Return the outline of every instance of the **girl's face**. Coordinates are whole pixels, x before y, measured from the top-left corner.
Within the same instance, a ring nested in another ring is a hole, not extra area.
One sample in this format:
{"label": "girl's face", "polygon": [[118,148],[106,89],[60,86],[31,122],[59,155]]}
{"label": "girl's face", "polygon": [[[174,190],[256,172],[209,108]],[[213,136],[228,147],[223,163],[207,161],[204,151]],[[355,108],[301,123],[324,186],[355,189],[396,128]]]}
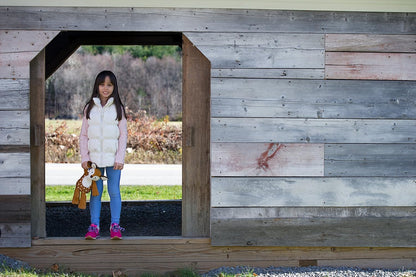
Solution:
{"label": "girl's face", "polygon": [[108,99],[112,94],[114,89],[114,85],[111,82],[109,77],[107,76],[106,75],[104,82],[99,84],[98,88],[99,90],[99,96],[102,103],[106,103]]}

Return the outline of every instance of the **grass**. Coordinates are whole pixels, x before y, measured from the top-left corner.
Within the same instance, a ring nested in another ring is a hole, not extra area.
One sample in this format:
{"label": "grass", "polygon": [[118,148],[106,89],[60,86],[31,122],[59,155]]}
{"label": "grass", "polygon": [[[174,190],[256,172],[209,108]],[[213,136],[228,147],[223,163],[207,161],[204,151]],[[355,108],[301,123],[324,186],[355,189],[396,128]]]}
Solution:
{"label": "grass", "polygon": [[[59,277],[91,277],[96,275],[81,274],[72,272],[68,270],[62,270],[58,265],[54,264],[58,269],[56,270],[41,271],[39,270],[28,270],[18,269],[18,270],[0,266],[0,276],[15,277],[19,276],[20,277]],[[175,271],[164,274],[145,273],[138,276],[142,277],[197,277],[201,276],[192,269],[186,269],[179,269]],[[122,272],[117,271],[113,272],[112,276],[118,276],[122,277],[127,276]]]}
{"label": "grass", "polygon": [[[164,185],[157,186],[153,185],[133,186],[124,186],[120,186],[122,200],[130,201],[135,200],[178,200],[182,198],[182,187],[179,185],[170,186]],[[75,185],[65,185],[63,186],[46,186],[46,202],[63,201],[72,201]],[[107,192],[107,187],[105,184],[102,199],[104,201],[110,201],[109,196]]]}

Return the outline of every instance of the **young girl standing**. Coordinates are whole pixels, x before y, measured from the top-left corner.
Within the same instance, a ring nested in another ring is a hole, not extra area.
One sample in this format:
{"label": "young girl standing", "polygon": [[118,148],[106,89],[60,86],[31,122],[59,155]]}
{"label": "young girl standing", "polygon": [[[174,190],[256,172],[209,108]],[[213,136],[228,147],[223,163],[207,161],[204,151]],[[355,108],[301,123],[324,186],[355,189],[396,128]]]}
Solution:
{"label": "young girl standing", "polygon": [[[91,97],[84,108],[84,113],[81,130],[80,139],[81,164],[83,169],[87,169],[87,162],[90,161],[96,163],[102,174],[108,177],[107,183],[110,200],[111,221],[110,232],[111,239],[122,239],[121,231],[123,231],[119,224],[121,209],[120,180],[121,172],[124,166],[124,159],[127,141],[127,121],[125,115],[125,111],[119,95],[117,81],[115,75],[110,71],[102,71],[97,75]],[[101,199],[103,188],[103,180],[98,180],[97,184],[99,196],[90,196],[90,208],[91,224],[85,237],[87,239],[96,239],[99,235],[100,225]]]}

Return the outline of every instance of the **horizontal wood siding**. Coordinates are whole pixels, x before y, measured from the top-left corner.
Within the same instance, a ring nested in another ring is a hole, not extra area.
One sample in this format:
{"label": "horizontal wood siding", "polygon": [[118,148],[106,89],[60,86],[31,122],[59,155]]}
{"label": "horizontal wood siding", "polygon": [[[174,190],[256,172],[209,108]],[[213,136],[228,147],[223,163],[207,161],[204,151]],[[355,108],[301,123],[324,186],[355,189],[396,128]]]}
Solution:
{"label": "horizontal wood siding", "polygon": [[416,53],[416,35],[386,35],[364,34],[325,34],[325,51],[351,52],[393,52]]}
{"label": "horizontal wood siding", "polygon": [[217,177],[212,179],[211,207],[242,207],[277,206],[281,207],[290,206],[300,206],[305,207],[324,206],[329,207],[338,206],[416,206],[416,201],[414,195],[416,192],[416,186],[413,178],[373,177],[340,177],[336,178],[318,177],[311,178],[303,177],[247,178],[242,178],[234,177],[224,178]]}
{"label": "horizontal wood siding", "polygon": [[212,97],[211,101],[212,117],[234,117],[238,118],[257,117],[308,118],[372,118],[376,119],[393,118],[416,119],[415,99],[416,89],[416,82],[337,80],[302,80],[258,79],[214,78],[212,82]]}
{"label": "horizontal wood siding", "polygon": [[397,176],[407,176],[412,177],[416,176],[416,145],[412,143],[410,144],[329,144],[325,145],[325,176],[384,176],[388,177]]}
{"label": "horizontal wood siding", "polygon": [[29,79],[0,79],[0,110],[29,110]]}
{"label": "horizontal wood siding", "polygon": [[211,175],[214,176],[323,176],[324,162],[323,164],[324,148],[323,144],[305,144],[255,143],[213,143],[211,146]]}
{"label": "horizontal wood siding", "polygon": [[247,118],[243,120],[239,118],[216,118],[211,121],[212,134],[212,142],[268,142],[291,143],[412,143],[416,142],[416,126],[414,120],[376,120],[354,119],[328,119],[324,120],[320,119],[266,118]]}
{"label": "horizontal wood siding", "polygon": [[338,52],[326,52],[325,78],[330,79],[363,79],[386,80],[416,80],[416,54],[408,53],[360,53]]}
{"label": "horizontal wood siding", "polygon": [[[403,218],[399,217],[384,218],[367,217],[360,215],[361,216],[342,218],[338,217],[332,218],[307,218],[303,217],[291,218],[265,219],[255,218],[249,221],[245,219],[236,219],[212,220],[212,245],[222,245],[275,246],[314,246],[318,245],[323,246],[339,247],[346,246],[375,247],[380,246],[387,247],[392,246],[411,247],[416,245],[416,240],[411,233],[416,223],[416,217]],[[360,226],[358,229],[354,226]]]}

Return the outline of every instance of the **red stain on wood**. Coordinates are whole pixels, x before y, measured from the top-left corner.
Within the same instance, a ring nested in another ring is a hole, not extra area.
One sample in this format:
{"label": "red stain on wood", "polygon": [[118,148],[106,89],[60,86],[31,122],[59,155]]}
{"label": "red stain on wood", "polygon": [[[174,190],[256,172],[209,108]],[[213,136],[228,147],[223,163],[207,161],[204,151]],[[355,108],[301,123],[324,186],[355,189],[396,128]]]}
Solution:
{"label": "red stain on wood", "polygon": [[283,144],[277,143],[270,143],[267,150],[261,154],[259,158],[257,160],[258,168],[262,169],[265,171],[269,169],[269,163],[268,165],[269,160],[273,159],[273,158],[276,154],[283,146]]}

